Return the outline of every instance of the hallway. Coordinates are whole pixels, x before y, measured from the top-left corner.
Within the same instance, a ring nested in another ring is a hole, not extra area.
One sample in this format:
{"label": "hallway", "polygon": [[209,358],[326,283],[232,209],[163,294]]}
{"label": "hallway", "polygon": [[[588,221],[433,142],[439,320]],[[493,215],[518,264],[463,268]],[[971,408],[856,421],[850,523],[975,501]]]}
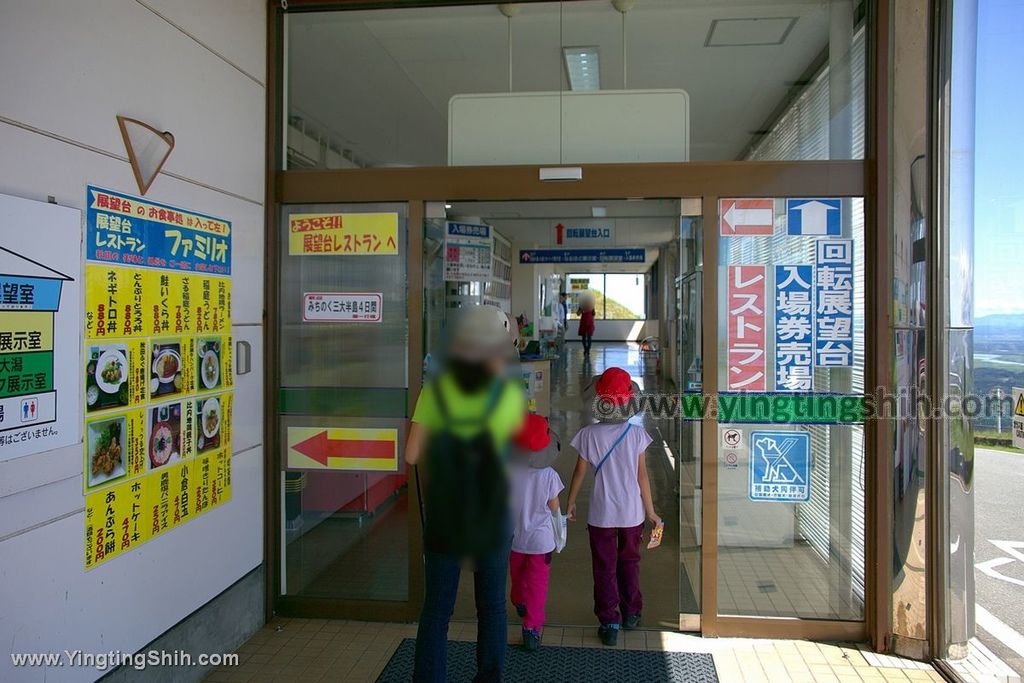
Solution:
{"label": "hallway", "polygon": [[[641,584],[644,597],[644,628],[677,629],[680,603],[678,433],[671,420],[655,420],[645,416],[645,427],[653,440],[647,451],[647,461],[655,507],[666,523],[663,543],[657,550],[643,552],[641,567]],[[564,513],[569,484],[577,455],[568,443],[586,421],[581,394],[591,379],[613,365],[625,369],[645,392],[672,392],[655,373],[655,356],[645,357],[635,343],[594,343],[590,359],[585,359],[580,344],[568,343],[562,357],[552,362],[552,394],[550,424],[563,446],[555,467],[566,487],[559,499]],[[554,625],[594,625],[590,552],[586,523],[590,493],[593,486],[593,474],[588,472],[578,499],[577,522],[570,523],[567,547],[553,558],[547,609],[548,623]],[[475,620],[472,575],[467,573],[461,582],[455,614],[457,620]],[[518,623],[518,619],[510,606],[509,623]],[[683,583],[689,590],[689,581],[684,577]]]}

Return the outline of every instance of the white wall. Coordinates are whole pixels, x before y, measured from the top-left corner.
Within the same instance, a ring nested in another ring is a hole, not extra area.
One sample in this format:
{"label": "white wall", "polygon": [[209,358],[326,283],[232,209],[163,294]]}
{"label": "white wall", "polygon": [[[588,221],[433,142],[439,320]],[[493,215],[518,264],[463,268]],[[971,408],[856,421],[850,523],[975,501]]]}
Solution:
{"label": "white wall", "polygon": [[[0,463],[0,642],[13,652],[138,650],[262,562],[262,371],[265,3],[260,0],[91,0],[87,2],[0,0],[0,192],[84,209],[85,187],[90,183],[138,195],[114,116],[123,113],[174,133],[177,145],[146,198],[229,219],[233,224],[233,335],[252,344],[252,373],[236,377],[232,500],[191,522],[89,572],[83,570],[82,446],[78,445]],[[102,674],[94,669],[53,668],[14,669],[6,653],[0,659],[0,680],[94,680]]]}

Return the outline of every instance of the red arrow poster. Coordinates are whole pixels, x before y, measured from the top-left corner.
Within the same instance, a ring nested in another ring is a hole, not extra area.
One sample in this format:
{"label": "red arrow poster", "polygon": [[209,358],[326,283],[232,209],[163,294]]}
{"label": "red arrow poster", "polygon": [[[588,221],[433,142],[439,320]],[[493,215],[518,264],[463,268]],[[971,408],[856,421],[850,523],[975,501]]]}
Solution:
{"label": "red arrow poster", "polygon": [[732,198],[720,200],[719,206],[720,228],[720,235],[728,237],[735,236],[769,236],[773,234],[774,224],[774,199],[768,198],[747,199]]}
{"label": "red arrow poster", "polygon": [[397,471],[398,433],[396,429],[337,428],[329,427],[289,427],[287,433],[288,450],[287,465],[289,469],[326,469],[350,471]]}

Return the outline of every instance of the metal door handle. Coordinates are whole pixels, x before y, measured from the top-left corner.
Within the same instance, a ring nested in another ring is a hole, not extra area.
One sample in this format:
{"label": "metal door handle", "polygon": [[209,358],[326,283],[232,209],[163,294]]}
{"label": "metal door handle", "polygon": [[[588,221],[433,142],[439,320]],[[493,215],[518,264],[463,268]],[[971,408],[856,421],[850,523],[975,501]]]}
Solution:
{"label": "metal door handle", "polygon": [[236,375],[244,375],[250,373],[252,368],[251,357],[251,343],[239,339],[236,343]]}

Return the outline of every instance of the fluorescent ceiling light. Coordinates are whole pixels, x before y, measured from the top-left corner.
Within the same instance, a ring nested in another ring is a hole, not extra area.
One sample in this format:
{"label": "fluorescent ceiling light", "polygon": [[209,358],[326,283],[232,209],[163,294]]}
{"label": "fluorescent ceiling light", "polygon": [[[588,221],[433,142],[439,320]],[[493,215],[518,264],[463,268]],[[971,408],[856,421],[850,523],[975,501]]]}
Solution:
{"label": "fluorescent ceiling light", "polygon": [[592,217],[598,218],[602,218],[607,216],[607,208],[599,206],[592,206]]}
{"label": "fluorescent ceiling light", "polygon": [[563,57],[570,85],[570,89],[574,91],[594,91],[600,89],[599,57],[596,46],[586,46],[582,47],[563,47]]}

